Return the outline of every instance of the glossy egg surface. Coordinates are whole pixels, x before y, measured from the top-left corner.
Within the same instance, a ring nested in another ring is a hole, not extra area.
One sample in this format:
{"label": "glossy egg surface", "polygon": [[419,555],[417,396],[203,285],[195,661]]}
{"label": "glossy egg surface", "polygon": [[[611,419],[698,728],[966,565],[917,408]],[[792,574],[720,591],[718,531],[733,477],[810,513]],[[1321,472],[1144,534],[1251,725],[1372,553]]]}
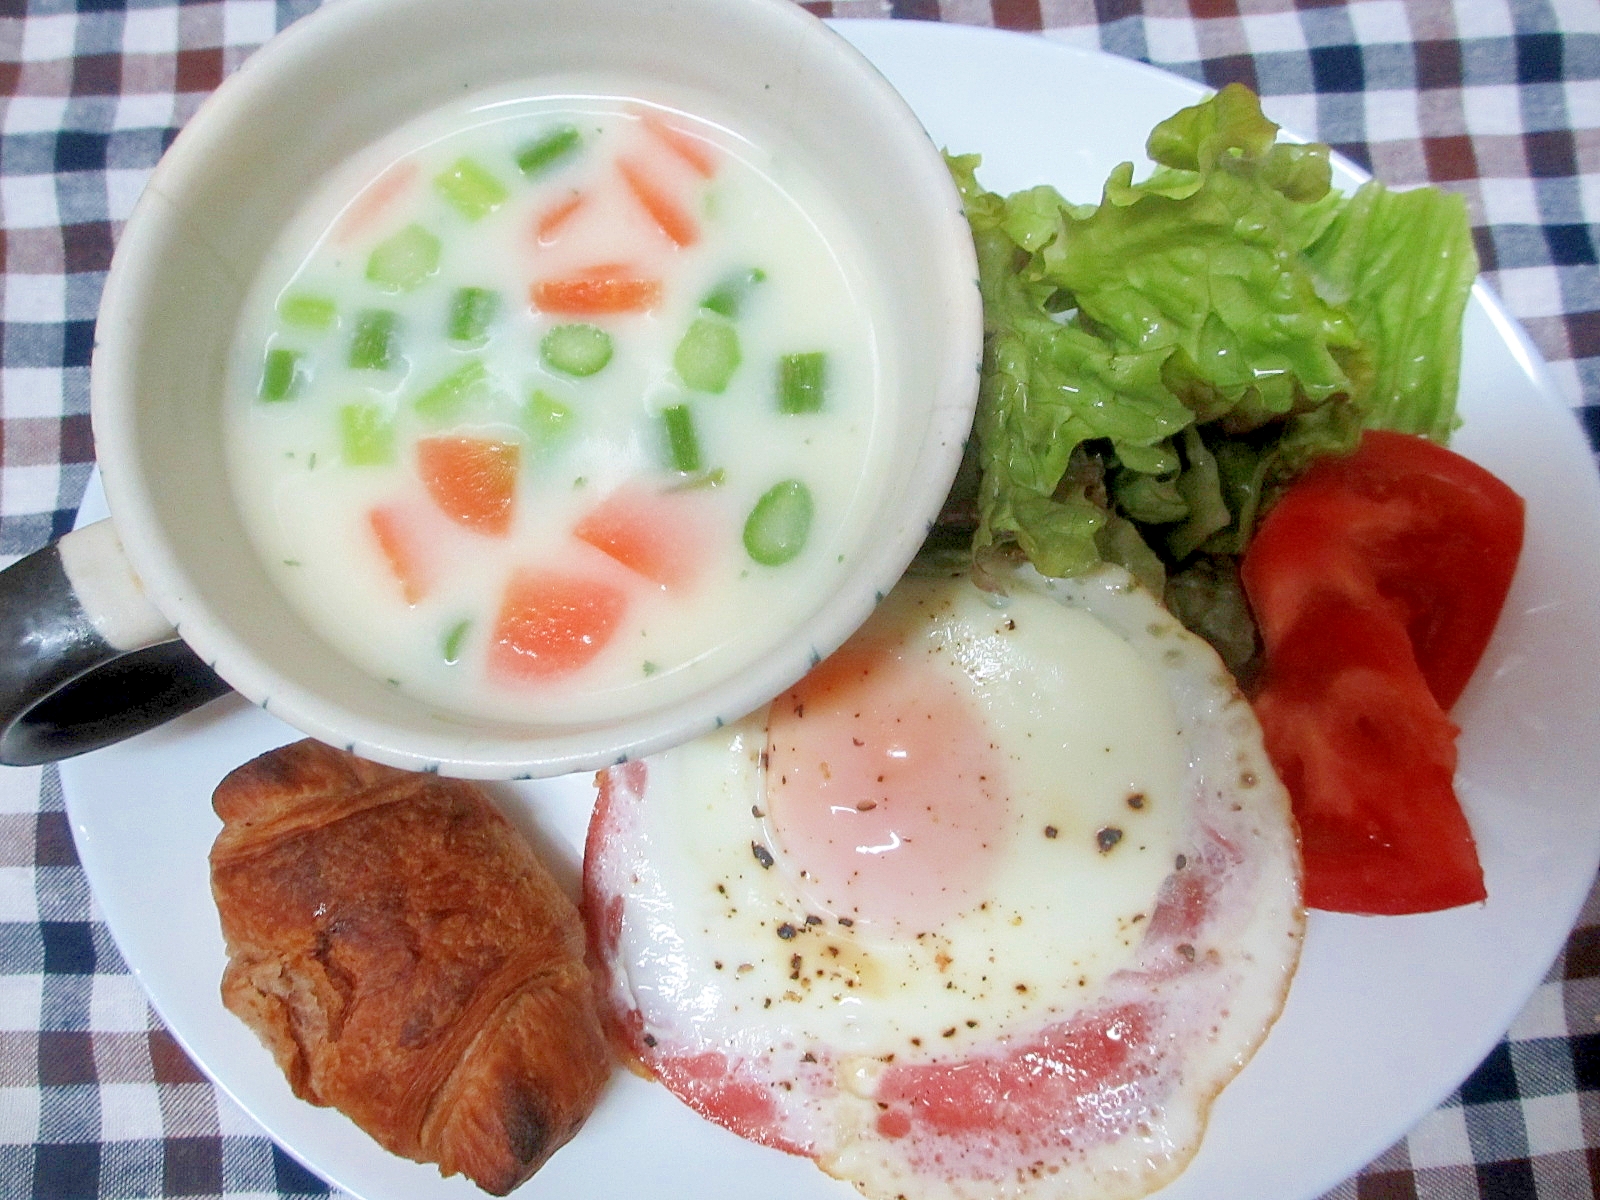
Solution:
{"label": "glossy egg surface", "polygon": [[1211,1101],[1257,1048],[1282,1006],[1303,934],[1298,853],[1286,797],[1265,758],[1253,714],[1212,652],[1116,570],[1072,582],[1016,573],[985,592],[963,577],[907,577],[856,636],[773,705],[692,744],[604,773],[585,860],[585,898],[612,1031],[631,1059],[702,1114],[746,1137],[803,1156],[873,1197],[1140,1196],[1173,1178],[1197,1149]]}

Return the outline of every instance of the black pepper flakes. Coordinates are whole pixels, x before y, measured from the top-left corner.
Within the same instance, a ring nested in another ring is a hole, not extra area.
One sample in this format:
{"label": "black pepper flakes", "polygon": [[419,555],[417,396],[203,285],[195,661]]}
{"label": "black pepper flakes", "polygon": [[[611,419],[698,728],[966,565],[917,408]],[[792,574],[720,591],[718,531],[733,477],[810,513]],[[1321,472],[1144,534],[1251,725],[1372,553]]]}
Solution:
{"label": "black pepper flakes", "polygon": [[1127,798],[1126,803],[1129,808],[1135,810],[1141,810],[1145,807],[1146,801],[1146,796],[1142,793],[1136,792],[1130,794]]}
{"label": "black pepper flakes", "polygon": [[1112,850],[1123,838],[1123,830],[1112,826],[1108,826],[1099,830],[1096,834],[1096,845],[1101,853],[1106,853]]}
{"label": "black pepper flakes", "polygon": [[791,940],[797,935],[797,931],[794,925],[786,922],[777,927],[777,935],[784,940]]}
{"label": "black pepper flakes", "polygon": [[774,864],[775,860],[773,855],[765,846],[758,842],[751,842],[753,856],[763,869],[770,869]]}
{"label": "black pepper flakes", "polygon": [[1059,831],[1057,827],[1053,825],[1048,825],[1043,829],[1044,836],[1048,839],[1054,839],[1058,837]]}

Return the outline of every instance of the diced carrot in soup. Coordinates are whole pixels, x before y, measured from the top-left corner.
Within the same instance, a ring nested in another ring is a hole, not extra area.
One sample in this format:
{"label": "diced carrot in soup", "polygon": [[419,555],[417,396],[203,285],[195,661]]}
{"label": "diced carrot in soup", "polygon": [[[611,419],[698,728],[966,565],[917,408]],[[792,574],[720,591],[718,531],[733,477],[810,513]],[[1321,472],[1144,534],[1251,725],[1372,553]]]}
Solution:
{"label": "diced carrot in soup", "polygon": [[584,192],[574,192],[539,212],[534,225],[534,236],[537,243],[544,244],[554,240],[569,223],[588,203],[590,197]]}
{"label": "diced carrot in soup", "polygon": [[613,493],[581,519],[574,528],[574,535],[647,579],[670,589],[689,585],[704,567],[708,551],[704,497],[691,492],[657,493],[638,487],[624,487]]}
{"label": "diced carrot in soup", "polygon": [[376,179],[348,205],[336,229],[335,240],[343,244],[365,235],[392,205],[415,184],[421,172],[416,162],[408,159],[395,164]]}
{"label": "diced carrot in soup", "polygon": [[648,311],[659,303],[662,290],[660,280],[637,276],[628,268],[614,263],[590,268],[568,277],[536,282],[529,291],[534,308],[550,314],[587,316]]}
{"label": "diced carrot in soup", "polygon": [[641,114],[641,123],[646,130],[702,178],[709,179],[716,173],[718,160],[715,150],[705,141],[670,123],[658,113],[647,110]]}
{"label": "diced carrot in soup", "polygon": [[510,531],[520,454],[518,444],[473,437],[438,437],[423,439],[417,443],[417,468],[427,491],[439,508],[451,519],[482,534],[501,537]]}
{"label": "diced carrot in soup", "polygon": [[663,233],[679,247],[688,247],[699,239],[698,227],[692,215],[661,181],[637,160],[622,158],[618,160],[618,168],[631,193]]}
{"label": "diced carrot in soup", "polygon": [[540,680],[570,674],[587,665],[613,638],[629,604],[621,588],[604,581],[554,570],[524,569],[514,574],[506,589],[493,632],[488,664],[493,674],[504,680]]}
{"label": "diced carrot in soup", "polygon": [[431,588],[432,576],[424,543],[414,523],[397,505],[386,505],[372,509],[368,516],[368,525],[386,562],[399,584],[406,603],[413,606],[425,598]]}

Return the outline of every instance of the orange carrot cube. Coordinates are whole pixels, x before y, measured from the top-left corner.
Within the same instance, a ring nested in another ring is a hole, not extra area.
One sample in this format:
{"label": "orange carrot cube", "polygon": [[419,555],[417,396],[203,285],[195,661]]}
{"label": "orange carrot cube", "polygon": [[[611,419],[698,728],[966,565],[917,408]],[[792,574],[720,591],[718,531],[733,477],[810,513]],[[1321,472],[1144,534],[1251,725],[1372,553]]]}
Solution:
{"label": "orange carrot cube", "polygon": [[520,454],[518,444],[481,438],[448,436],[423,439],[417,443],[417,465],[424,486],[441,511],[463,526],[488,536],[504,536],[510,530]]}
{"label": "orange carrot cube", "polygon": [[590,663],[613,637],[627,608],[627,597],[621,588],[601,580],[544,569],[525,569],[515,573],[506,588],[489,647],[489,671],[505,680],[539,681],[571,673]]}
{"label": "orange carrot cube", "polygon": [[647,579],[664,587],[681,587],[689,584],[701,569],[706,555],[701,506],[690,493],[653,493],[641,488],[624,487],[614,492],[582,518],[574,528],[574,535]]}
{"label": "orange carrot cube", "polygon": [[408,605],[415,605],[425,598],[433,582],[428,557],[414,524],[397,505],[385,505],[372,509],[368,515],[369,527],[387,564],[401,587],[402,595]]}

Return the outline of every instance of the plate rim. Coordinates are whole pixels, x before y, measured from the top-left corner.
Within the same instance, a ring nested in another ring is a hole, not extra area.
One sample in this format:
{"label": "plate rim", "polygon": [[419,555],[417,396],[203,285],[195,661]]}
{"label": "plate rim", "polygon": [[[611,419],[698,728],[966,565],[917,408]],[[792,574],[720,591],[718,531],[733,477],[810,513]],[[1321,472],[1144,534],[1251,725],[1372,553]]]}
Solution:
{"label": "plate rim", "polygon": [[[1012,44],[1034,43],[1054,54],[1064,53],[1158,79],[1167,84],[1180,83],[1199,97],[1214,89],[1190,79],[1146,63],[1036,34],[943,22],[926,22],[864,18],[842,18],[828,22],[840,31],[859,30],[869,39],[879,36],[949,40],[953,43],[977,37]],[[1518,322],[1506,311],[1480,274],[1473,284],[1473,301],[1481,306],[1542,403],[1552,410],[1567,414],[1575,440],[1584,436],[1542,357]],[[144,965],[133,961],[123,952],[125,961],[169,1031],[213,1083],[266,1131],[277,1145],[329,1183],[358,1195],[364,1194],[342,1181],[348,1172],[310,1159],[259,1116],[257,1104],[251,1103],[233,1087],[194,1048],[186,1030],[175,1026],[155,994],[165,988],[153,989]],[[76,772],[70,763],[63,763],[61,777],[63,796],[74,837],[80,842],[80,858],[98,901],[100,890],[95,884],[89,861],[98,861],[99,846],[84,854],[84,844],[93,840],[86,826],[80,839],[80,816],[85,801],[75,797],[68,778]],[[1587,886],[1578,893],[1550,955],[1551,962],[1559,954],[1590,891]],[[126,915],[103,908],[102,916],[121,952],[126,939],[118,930]],[[1330,1179],[1326,1186],[1333,1186],[1370,1161],[1395,1139],[1390,1138],[1375,1146],[1354,1167]],[[1488,1038],[1474,1062],[1480,1061],[1504,1035],[1504,1029]],[[1434,1102],[1433,1109],[1459,1085],[1459,1079],[1442,1088]],[[1368,177],[1359,167],[1340,156],[1345,169],[1356,178]],[[1307,930],[1307,945],[1311,944],[1318,918],[1338,918],[1333,914],[1312,914],[1313,926]],[[1512,1009],[1512,1019],[1529,998],[1525,993]],[[93,512],[87,499],[81,511]],[[1414,1120],[1397,1137],[1414,1128]],[[445,1181],[448,1186],[460,1181]]]}

